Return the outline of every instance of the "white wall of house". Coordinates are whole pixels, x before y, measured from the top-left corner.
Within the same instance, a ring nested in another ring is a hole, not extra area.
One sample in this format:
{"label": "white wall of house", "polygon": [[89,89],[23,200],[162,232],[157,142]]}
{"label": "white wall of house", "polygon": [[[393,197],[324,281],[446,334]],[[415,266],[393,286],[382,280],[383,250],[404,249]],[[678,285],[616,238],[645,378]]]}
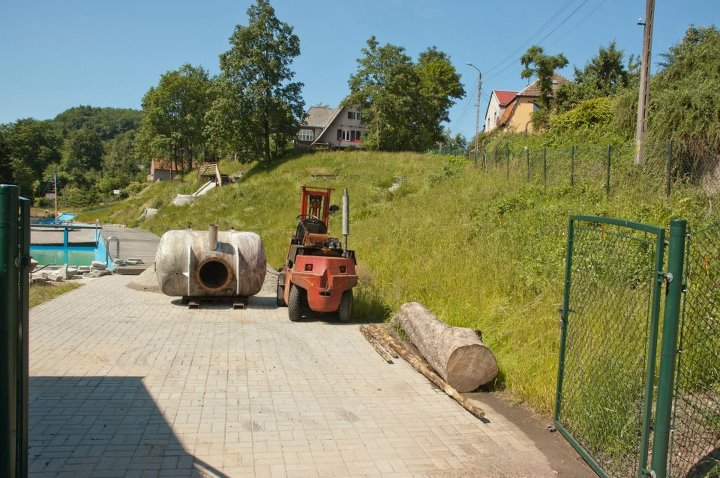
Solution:
{"label": "white wall of house", "polygon": [[327,143],[333,146],[342,147],[359,146],[362,134],[364,134],[365,129],[362,123],[361,113],[357,110],[352,108],[343,108],[333,121],[319,142]]}
{"label": "white wall of house", "polygon": [[485,118],[484,129],[485,132],[489,132],[496,128],[497,122],[502,115],[504,109],[500,107],[500,103],[494,91],[493,91],[490,98],[487,111]]}

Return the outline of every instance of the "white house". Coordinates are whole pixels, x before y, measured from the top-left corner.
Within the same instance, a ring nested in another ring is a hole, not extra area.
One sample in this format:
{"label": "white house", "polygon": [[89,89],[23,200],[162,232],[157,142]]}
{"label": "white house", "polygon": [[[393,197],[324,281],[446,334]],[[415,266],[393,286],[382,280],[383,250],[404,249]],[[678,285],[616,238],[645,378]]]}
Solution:
{"label": "white house", "polygon": [[489,100],[484,126],[484,132],[489,132],[495,129],[498,125],[508,105],[515,99],[517,92],[500,90],[493,90]]}
{"label": "white house", "polygon": [[332,148],[358,147],[365,130],[362,124],[362,114],[358,109],[345,107],[333,108],[314,106],[308,110],[295,138],[295,147],[306,148],[317,146],[326,146]]}

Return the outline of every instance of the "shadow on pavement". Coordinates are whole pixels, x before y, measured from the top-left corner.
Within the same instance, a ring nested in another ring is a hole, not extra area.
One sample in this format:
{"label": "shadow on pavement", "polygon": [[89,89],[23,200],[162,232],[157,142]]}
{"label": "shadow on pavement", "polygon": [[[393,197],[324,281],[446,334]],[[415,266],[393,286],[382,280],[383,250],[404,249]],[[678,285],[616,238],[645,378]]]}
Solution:
{"label": "shadow on pavement", "polygon": [[187,452],[144,385],[141,377],[66,376],[62,377],[30,377],[29,418],[29,469],[31,475],[43,473],[50,475],[69,474],[73,476],[125,476],[129,474],[140,476],[154,476],[170,472],[174,476],[201,476],[200,468],[203,473],[211,472],[212,476],[225,477],[223,473]]}

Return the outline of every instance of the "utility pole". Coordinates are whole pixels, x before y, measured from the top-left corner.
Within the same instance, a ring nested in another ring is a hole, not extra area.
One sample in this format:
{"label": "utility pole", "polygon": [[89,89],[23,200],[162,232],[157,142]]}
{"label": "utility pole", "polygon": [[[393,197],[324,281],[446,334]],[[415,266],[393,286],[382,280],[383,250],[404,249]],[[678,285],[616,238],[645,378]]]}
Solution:
{"label": "utility pole", "polygon": [[467,65],[477,70],[478,72],[477,94],[476,111],[476,117],[475,140],[475,150],[474,157],[475,163],[477,163],[479,146],[479,135],[480,113],[480,107],[482,76],[481,71],[475,66],[471,63],[467,61]]}
{"label": "utility pole", "polygon": [[634,164],[639,165],[644,163],[644,152],[645,132],[648,113],[649,94],[649,90],[648,86],[649,82],[651,61],[652,37],[653,24],[655,0],[646,0],[646,13],[645,22],[638,21],[638,24],[644,26],[643,40],[643,48],[641,62],[641,71],[638,108],[637,116],[636,145]]}

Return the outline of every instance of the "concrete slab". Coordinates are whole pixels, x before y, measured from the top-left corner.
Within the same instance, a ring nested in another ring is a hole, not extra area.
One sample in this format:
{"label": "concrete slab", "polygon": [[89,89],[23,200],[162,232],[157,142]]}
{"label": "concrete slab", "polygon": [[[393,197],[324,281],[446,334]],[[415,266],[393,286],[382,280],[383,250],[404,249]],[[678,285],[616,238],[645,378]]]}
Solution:
{"label": "concrete slab", "polygon": [[531,438],[489,406],[485,423],[472,416],[402,361],[388,366],[365,341],[356,325],[320,320],[290,323],[286,308],[276,309],[272,283],[250,301],[248,309],[235,310],[229,305],[209,305],[194,310],[165,295],[128,288],[130,277],[116,275],[88,281],[84,286],[30,311],[30,469],[33,476],[438,476],[518,477],[593,476],[585,467],[577,466],[571,474],[552,464]]}

